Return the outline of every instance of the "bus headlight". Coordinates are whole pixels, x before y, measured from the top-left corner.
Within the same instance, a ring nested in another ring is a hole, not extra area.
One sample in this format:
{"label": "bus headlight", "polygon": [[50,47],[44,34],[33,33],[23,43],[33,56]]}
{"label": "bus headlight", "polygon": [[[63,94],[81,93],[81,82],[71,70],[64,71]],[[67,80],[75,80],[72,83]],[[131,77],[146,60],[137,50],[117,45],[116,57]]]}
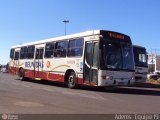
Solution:
{"label": "bus headlight", "polygon": [[135,79],[135,73],[133,73],[131,79],[131,81],[134,81]]}
{"label": "bus headlight", "polygon": [[101,77],[103,78],[101,79],[106,80],[113,80],[113,76],[109,76],[105,75]]}

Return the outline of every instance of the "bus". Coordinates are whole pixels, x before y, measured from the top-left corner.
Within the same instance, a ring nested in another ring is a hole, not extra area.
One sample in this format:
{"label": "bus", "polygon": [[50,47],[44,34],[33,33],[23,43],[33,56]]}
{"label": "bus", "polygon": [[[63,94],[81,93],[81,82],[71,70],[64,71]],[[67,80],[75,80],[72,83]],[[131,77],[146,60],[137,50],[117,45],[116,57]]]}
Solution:
{"label": "bus", "polygon": [[141,46],[135,45],[133,45],[134,56],[135,66],[135,82],[140,83],[145,82],[147,78],[148,70],[147,55],[146,48]]}
{"label": "bus", "polygon": [[48,39],[32,42],[11,47],[10,53],[9,72],[18,75],[23,79],[28,78],[36,80],[47,80],[61,82],[67,84],[69,88],[74,88],[80,85],[97,86],[109,86],[130,85],[135,83],[135,73],[133,52],[133,48],[132,43],[130,37],[121,33],[111,31],[103,30],[93,30],[84,32],[70,35],[69,35]]}

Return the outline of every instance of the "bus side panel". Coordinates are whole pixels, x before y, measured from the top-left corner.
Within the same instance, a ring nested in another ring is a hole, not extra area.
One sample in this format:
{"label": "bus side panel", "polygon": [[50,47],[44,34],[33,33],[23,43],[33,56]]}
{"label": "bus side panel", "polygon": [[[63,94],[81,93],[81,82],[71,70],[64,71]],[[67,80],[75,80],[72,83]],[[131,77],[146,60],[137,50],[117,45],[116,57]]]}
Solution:
{"label": "bus side panel", "polygon": [[10,60],[8,70],[9,73],[16,75],[18,74],[19,67],[17,66],[16,65],[14,61],[15,60]]}
{"label": "bus side panel", "polygon": [[46,80],[54,81],[63,82],[64,82],[64,75],[62,74],[54,73],[48,72],[44,72],[43,74],[43,78]]}
{"label": "bus side panel", "polygon": [[25,69],[25,77],[34,79],[34,70]]}
{"label": "bus side panel", "polygon": [[135,67],[135,82],[138,82],[136,83],[140,82],[141,83],[146,82],[147,78],[148,68],[146,67]]}
{"label": "bus side panel", "polygon": [[77,84],[82,85],[84,82],[83,78],[83,74],[78,74],[77,79]]}

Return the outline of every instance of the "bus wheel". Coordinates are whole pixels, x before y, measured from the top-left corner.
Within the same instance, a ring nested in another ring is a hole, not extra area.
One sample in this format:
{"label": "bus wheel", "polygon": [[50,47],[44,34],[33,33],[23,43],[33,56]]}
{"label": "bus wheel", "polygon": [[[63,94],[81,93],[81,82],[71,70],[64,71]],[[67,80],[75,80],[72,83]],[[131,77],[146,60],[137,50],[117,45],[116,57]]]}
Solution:
{"label": "bus wheel", "polygon": [[18,75],[19,77],[23,77],[24,75],[24,69],[22,68],[20,68]]}
{"label": "bus wheel", "polygon": [[71,88],[71,89],[76,88],[76,76],[74,72],[71,72],[68,78],[68,87]]}
{"label": "bus wheel", "polygon": [[23,82],[26,78],[24,76],[24,69],[22,68],[20,68],[18,75]]}

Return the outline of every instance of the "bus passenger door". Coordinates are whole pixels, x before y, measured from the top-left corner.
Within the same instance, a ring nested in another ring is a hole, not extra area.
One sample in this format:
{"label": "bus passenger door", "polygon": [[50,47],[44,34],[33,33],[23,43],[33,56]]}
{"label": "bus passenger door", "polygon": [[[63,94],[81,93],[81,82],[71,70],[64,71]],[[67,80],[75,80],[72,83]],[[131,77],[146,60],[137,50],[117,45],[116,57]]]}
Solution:
{"label": "bus passenger door", "polygon": [[92,41],[90,42],[86,42],[85,47],[85,51],[84,66],[84,82],[87,83],[91,84],[92,85],[97,85],[98,83],[98,55],[99,49],[98,51],[99,46],[98,42],[94,41],[92,43]]}
{"label": "bus passenger door", "polygon": [[34,71],[35,77],[36,80],[41,80],[42,76],[43,68],[43,58],[44,48],[37,48],[36,51],[35,62],[34,69],[35,73]]}

